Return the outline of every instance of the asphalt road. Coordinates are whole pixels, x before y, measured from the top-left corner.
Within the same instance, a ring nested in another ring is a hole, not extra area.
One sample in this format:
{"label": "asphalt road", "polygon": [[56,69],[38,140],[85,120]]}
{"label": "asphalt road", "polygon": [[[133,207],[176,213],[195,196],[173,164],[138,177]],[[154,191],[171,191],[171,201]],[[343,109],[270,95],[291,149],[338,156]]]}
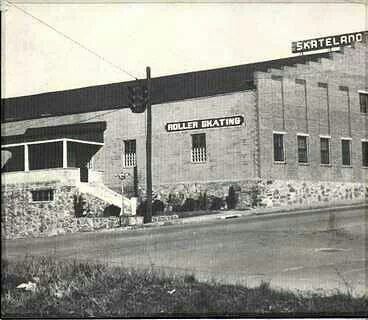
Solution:
{"label": "asphalt road", "polygon": [[75,259],[101,262],[138,268],[151,268],[170,273],[194,273],[197,279],[209,281],[213,279],[219,282],[244,284],[250,286],[258,285],[262,281],[270,282],[271,287],[298,290],[321,290],[327,293],[337,289],[345,292],[349,289],[354,295],[366,292],[368,283],[367,234],[368,208],[297,215],[289,215],[274,217],[270,216],[251,219],[244,217],[233,219],[212,221],[204,223],[166,226],[129,231],[116,231],[72,234],[50,238],[6,241],[2,256],[11,259],[21,259],[26,255],[51,255],[61,259]]}

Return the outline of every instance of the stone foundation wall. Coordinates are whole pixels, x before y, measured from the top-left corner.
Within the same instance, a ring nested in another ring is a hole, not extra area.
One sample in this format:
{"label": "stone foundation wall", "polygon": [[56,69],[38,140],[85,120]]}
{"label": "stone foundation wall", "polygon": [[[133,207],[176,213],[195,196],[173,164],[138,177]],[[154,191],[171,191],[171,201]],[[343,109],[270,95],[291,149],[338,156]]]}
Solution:
{"label": "stone foundation wall", "polygon": [[[6,186],[2,192],[2,229],[3,237],[8,239],[49,236],[71,232],[88,231],[115,228],[119,226],[119,209],[91,195],[78,193],[77,188],[49,182],[51,183]],[[211,205],[215,203],[219,209],[227,209],[228,205],[226,199],[229,195],[229,187],[233,186],[237,199],[236,209],[243,209],[255,207],[274,207],[281,206],[304,207],[317,204],[323,204],[328,205],[335,202],[346,202],[359,200],[366,201],[368,194],[368,185],[363,183],[337,182],[320,182],[289,180],[249,180],[245,181],[216,182],[204,183],[184,183],[180,184],[155,186],[156,199],[162,201],[165,212],[179,211],[186,203],[196,201],[206,207],[201,209],[211,209]],[[32,201],[32,191],[42,189],[54,189],[54,201]],[[75,196],[82,196],[84,203],[81,213],[76,215]],[[141,194],[144,195],[144,190],[140,190]]]}
{"label": "stone foundation wall", "polygon": [[[2,186],[2,192],[1,199],[2,203],[1,210],[1,219],[3,237],[7,239],[51,236],[68,232],[89,231],[105,228],[113,228],[119,226],[119,215],[120,209],[116,207],[111,207],[110,204],[100,199],[88,194],[80,194],[75,186],[66,186],[56,182],[49,182],[43,183],[8,185]],[[33,201],[32,196],[32,191],[44,190],[49,189],[53,190],[53,201]],[[75,200],[79,195],[84,199],[84,203],[79,214],[76,211],[76,204]]]}
{"label": "stone foundation wall", "polygon": [[[222,199],[222,207],[219,209],[227,209],[227,203],[226,199],[229,195],[229,187],[233,185],[238,201],[235,209],[243,209],[257,207],[274,207],[283,206],[306,207],[313,204],[327,204],[337,202],[345,202],[368,199],[368,185],[363,183],[322,181],[318,182],[312,181],[288,180],[253,180],[241,181],[198,183],[185,183],[174,185],[166,185],[154,186],[155,198],[163,202],[165,207],[165,211],[171,211],[172,207],[169,199],[174,197],[179,204],[183,206],[188,198],[198,200],[205,195],[210,206],[214,198]],[[144,190],[141,190],[141,194],[144,195]]]}
{"label": "stone foundation wall", "polygon": [[325,181],[318,182],[290,180],[286,181],[280,180],[273,181],[259,182],[258,187],[262,195],[261,203],[266,207],[285,206],[307,206],[312,204],[325,203],[327,206],[329,203],[340,202],[347,202],[354,200],[366,200],[368,196],[368,184],[347,182],[333,182]]}

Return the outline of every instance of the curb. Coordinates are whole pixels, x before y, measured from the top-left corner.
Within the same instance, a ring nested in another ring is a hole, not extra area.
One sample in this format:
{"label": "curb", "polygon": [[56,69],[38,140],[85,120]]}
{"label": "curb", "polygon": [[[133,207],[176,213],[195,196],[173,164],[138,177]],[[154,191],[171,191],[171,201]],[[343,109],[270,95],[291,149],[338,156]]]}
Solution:
{"label": "curb", "polygon": [[368,201],[360,201],[349,204],[335,204],[331,206],[311,206],[307,208],[296,208],[284,207],[261,209],[253,209],[240,211],[229,211],[221,213],[197,216],[196,217],[180,218],[163,222],[155,222],[143,225],[143,228],[148,227],[153,227],[175,225],[183,224],[202,223],[219,220],[231,220],[235,218],[247,218],[251,220],[273,218],[290,215],[309,214],[316,214],[331,211],[341,211],[349,209],[355,210],[356,209],[368,208]]}

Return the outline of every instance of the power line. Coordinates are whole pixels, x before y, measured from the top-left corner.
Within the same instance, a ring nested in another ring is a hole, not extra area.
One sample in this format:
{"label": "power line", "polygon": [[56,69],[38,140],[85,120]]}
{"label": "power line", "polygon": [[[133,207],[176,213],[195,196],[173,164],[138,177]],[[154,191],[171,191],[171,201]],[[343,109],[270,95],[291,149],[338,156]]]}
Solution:
{"label": "power line", "polygon": [[138,80],[138,78],[133,75],[133,74],[119,66],[108,60],[99,54],[90,49],[78,41],[74,39],[62,32],[57,29],[46,22],[33,15],[22,8],[7,0],[6,0],[9,4],[22,12],[27,15],[31,17],[40,23],[44,25],[63,37],[77,45],[103,61],[113,67],[119,70],[128,75],[136,80]]}

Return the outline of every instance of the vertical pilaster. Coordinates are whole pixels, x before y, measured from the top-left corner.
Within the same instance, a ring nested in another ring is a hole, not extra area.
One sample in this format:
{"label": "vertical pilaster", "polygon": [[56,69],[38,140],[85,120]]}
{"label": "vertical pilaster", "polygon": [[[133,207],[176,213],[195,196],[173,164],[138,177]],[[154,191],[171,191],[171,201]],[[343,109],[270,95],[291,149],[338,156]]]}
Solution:
{"label": "vertical pilaster", "polygon": [[68,164],[67,161],[68,157],[67,152],[67,140],[64,139],[62,142],[63,144],[63,168],[67,168]]}
{"label": "vertical pilaster", "polygon": [[29,148],[28,144],[25,144],[24,147],[24,171],[27,172],[29,171]]}

